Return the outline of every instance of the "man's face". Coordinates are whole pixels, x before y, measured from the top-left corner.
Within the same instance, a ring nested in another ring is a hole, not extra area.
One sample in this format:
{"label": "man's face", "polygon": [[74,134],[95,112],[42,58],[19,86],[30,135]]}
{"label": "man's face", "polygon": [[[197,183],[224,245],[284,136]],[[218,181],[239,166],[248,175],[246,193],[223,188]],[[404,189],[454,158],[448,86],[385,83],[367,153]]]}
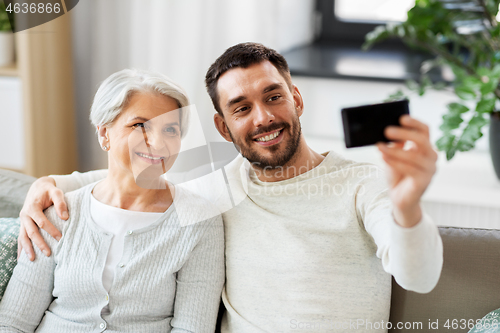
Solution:
{"label": "man's face", "polygon": [[293,92],[291,92],[285,80],[270,61],[264,61],[246,68],[237,68],[227,71],[219,78],[217,88],[219,96],[219,101],[224,117],[216,114],[214,118],[218,130],[225,139],[233,142],[242,155],[259,168],[283,166],[293,158],[298,151],[301,137],[301,131],[299,117],[302,113],[302,99],[297,88],[293,86]]}

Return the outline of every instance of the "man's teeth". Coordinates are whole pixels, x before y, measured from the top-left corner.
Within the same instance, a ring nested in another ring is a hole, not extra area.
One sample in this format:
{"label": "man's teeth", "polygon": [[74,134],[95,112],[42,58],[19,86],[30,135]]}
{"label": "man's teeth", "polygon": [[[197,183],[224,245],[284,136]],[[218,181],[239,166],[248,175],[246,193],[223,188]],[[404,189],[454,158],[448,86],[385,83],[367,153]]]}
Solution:
{"label": "man's teeth", "polygon": [[274,133],[273,134],[258,138],[259,139],[255,139],[258,141],[265,142],[272,140],[277,137],[280,133],[282,131],[278,131]]}
{"label": "man's teeth", "polygon": [[153,160],[160,160],[164,158],[162,157],[153,157],[149,155],[146,155],[141,153],[137,153],[138,156],[146,158]]}

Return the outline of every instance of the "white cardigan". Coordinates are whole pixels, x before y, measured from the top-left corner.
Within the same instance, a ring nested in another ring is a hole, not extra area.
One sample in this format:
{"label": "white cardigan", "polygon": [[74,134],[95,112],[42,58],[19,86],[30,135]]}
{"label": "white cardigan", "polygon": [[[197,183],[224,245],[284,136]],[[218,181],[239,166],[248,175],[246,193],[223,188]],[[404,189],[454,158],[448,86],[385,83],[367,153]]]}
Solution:
{"label": "white cardigan", "polygon": [[[102,273],[112,236],[97,225],[90,217],[90,206],[91,190],[94,183],[65,195],[71,218],[67,221],[59,220],[53,207],[46,210],[47,218],[64,234],[59,243],[44,231],[42,231],[45,240],[51,247],[53,254],[48,258],[35,247],[37,259],[31,263],[23,252],[14,271],[0,306],[0,332],[47,332],[51,333],[104,332],[214,332],[221,292],[224,282],[224,241],[222,220],[220,216],[189,225],[181,224],[175,207],[188,202],[191,216],[196,219],[198,212],[214,209],[204,199],[184,190],[177,189],[173,205],[155,223],[126,235],[122,262],[117,269],[111,290],[108,294],[102,284]],[[109,304],[110,315],[101,315],[102,308]]]}

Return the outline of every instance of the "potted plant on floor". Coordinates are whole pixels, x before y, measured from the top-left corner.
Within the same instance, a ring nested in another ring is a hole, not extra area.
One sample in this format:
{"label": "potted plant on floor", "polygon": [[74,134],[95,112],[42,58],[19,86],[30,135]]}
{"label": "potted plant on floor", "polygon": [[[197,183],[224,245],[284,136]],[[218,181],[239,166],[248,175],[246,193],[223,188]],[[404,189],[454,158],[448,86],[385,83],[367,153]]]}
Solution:
{"label": "potted plant on floor", "polygon": [[457,101],[447,105],[448,111],[443,117],[441,128],[443,136],[435,143],[440,151],[445,151],[449,161],[457,151],[467,151],[473,148],[476,142],[482,135],[482,128],[490,122],[490,150],[496,174],[500,180],[500,113],[498,108],[500,99],[500,27],[496,17],[498,13],[500,0],[416,0],[414,7],[408,11],[407,21],[400,23],[389,23],[379,27],[367,34],[364,49],[370,48],[373,44],[389,38],[398,38],[411,47],[428,51],[436,56],[434,60],[422,63],[420,82],[408,82],[408,87],[423,95],[427,89],[440,89],[449,85],[442,82],[431,82],[428,75],[430,68],[438,66],[449,66],[455,75],[451,86],[457,97]]}
{"label": "potted plant on floor", "polygon": [[9,20],[6,10],[6,8],[3,1],[0,1],[0,67],[8,65],[14,62],[14,37]]}

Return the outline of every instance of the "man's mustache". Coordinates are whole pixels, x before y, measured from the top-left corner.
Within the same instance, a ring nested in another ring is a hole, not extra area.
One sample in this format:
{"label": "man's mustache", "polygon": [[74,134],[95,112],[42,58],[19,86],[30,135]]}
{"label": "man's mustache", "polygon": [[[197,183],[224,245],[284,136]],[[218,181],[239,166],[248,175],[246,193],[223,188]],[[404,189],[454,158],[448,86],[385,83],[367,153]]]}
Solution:
{"label": "man's mustache", "polygon": [[272,123],[272,124],[265,127],[262,127],[258,129],[252,133],[246,136],[248,140],[253,140],[253,136],[254,137],[261,134],[271,132],[280,129],[287,129],[291,126],[289,124],[284,122],[279,122],[281,123]]}

